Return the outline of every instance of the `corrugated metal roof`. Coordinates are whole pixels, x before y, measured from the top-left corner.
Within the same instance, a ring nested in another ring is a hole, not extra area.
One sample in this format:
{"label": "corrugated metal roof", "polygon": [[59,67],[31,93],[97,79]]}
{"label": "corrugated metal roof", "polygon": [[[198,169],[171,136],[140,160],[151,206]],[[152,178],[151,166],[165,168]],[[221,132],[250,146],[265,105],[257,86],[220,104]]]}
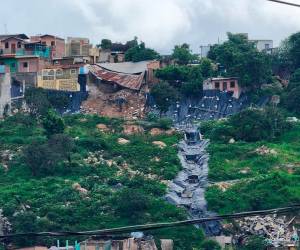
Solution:
{"label": "corrugated metal roof", "polygon": [[103,68],[98,65],[91,65],[89,68],[91,73],[99,79],[115,83],[122,87],[134,90],[140,90],[144,77],[145,73],[144,72],[138,75],[130,74],[124,74],[110,71]]}
{"label": "corrugated metal roof", "polygon": [[113,63],[102,63],[98,64],[99,66],[108,70],[120,73],[131,74],[135,74],[142,73],[146,71],[147,71],[147,65],[152,61],[142,61],[140,62],[131,62]]}

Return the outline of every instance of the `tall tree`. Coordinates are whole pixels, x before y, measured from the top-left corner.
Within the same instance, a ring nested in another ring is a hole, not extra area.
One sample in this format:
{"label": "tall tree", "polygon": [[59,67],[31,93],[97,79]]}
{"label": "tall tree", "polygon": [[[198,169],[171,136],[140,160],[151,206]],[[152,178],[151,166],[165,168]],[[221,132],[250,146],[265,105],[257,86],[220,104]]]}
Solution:
{"label": "tall tree", "polygon": [[209,53],[208,57],[213,60],[219,63],[225,67],[226,71],[225,75],[239,77],[241,85],[247,87],[257,87],[265,83],[269,83],[271,81],[272,73],[271,62],[270,58],[266,53],[260,52],[255,48],[254,43],[250,42],[247,37],[241,34],[236,34],[228,33],[228,40],[222,44],[218,45],[214,45]]}
{"label": "tall tree", "polygon": [[63,119],[59,116],[58,116],[54,110],[49,110],[44,118],[42,122],[43,124],[43,126],[46,131],[47,136],[49,137],[55,134],[62,134],[64,131],[65,125]]}
{"label": "tall tree", "polygon": [[100,47],[102,48],[100,49],[107,50],[111,49],[112,45],[112,41],[108,39],[102,39],[101,44],[97,46]]}
{"label": "tall tree", "polygon": [[127,50],[127,51],[125,54],[125,60],[128,61],[138,62],[141,61],[150,60],[159,59],[159,55],[156,51],[152,49],[146,48],[145,43],[140,43],[140,44],[133,47]]}
{"label": "tall tree", "polygon": [[178,93],[176,89],[171,86],[166,82],[162,82],[157,84],[151,89],[151,92],[150,92],[154,99],[161,113],[168,111],[169,108],[172,103],[178,99]]}
{"label": "tall tree", "polygon": [[173,50],[172,58],[180,65],[185,65],[189,63],[189,62],[195,58],[193,55],[191,49],[190,51],[190,46],[187,44],[185,43],[181,45],[176,45],[174,49]]}

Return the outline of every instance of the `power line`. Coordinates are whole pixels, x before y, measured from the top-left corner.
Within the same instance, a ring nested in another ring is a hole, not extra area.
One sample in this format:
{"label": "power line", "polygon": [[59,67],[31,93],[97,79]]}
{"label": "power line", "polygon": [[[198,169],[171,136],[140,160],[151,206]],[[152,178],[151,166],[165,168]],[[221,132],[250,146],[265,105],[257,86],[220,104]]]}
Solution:
{"label": "power line", "polygon": [[183,226],[192,225],[197,225],[213,221],[218,221],[228,219],[236,219],[248,217],[269,215],[272,214],[285,214],[294,211],[300,210],[300,204],[287,207],[280,208],[267,210],[263,210],[248,212],[239,213],[216,216],[204,218],[193,220],[189,220],[166,223],[157,223],[151,224],[130,226],[124,227],[91,231],[73,232],[54,232],[22,233],[6,235],[0,236],[0,239],[5,239],[23,237],[46,237],[53,236],[51,237],[66,236],[100,236],[102,237],[116,235],[138,231],[146,231],[165,228],[179,227]]}
{"label": "power line", "polygon": [[300,4],[299,4],[288,2],[283,1],[279,0],[266,0],[269,1],[282,4],[288,5],[296,7],[300,7]]}

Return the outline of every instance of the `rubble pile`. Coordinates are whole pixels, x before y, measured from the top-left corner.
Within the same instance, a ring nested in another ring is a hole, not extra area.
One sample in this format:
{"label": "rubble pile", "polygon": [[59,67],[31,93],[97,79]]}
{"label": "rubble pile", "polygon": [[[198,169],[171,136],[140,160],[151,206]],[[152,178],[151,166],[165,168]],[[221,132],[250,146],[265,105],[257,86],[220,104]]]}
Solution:
{"label": "rubble pile", "polygon": [[8,150],[2,150],[4,151],[0,151],[0,164],[5,168],[3,169],[8,169],[8,164],[12,159],[13,161],[13,159],[15,155],[12,151]]}
{"label": "rubble pile", "polygon": [[[199,132],[197,130],[186,132],[185,130],[186,138],[178,144],[179,150],[178,156],[179,156],[183,169],[172,182],[169,183],[169,188],[166,197],[167,201],[173,204],[186,208],[191,218],[196,219],[215,215],[207,211],[207,203],[205,199],[205,190],[208,185],[208,162],[209,156],[205,149],[208,145],[208,140],[200,140]],[[205,231],[208,236],[212,236],[219,235],[220,231],[220,224],[217,222],[210,222],[203,225]]]}
{"label": "rubble pile", "polygon": [[292,225],[294,219],[289,219],[285,216],[278,217],[274,215],[272,216],[264,216],[248,217],[238,221],[238,224],[240,228],[241,233],[245,235],[259,235],[264,237],[268,239],[269,243],[276,247],[280,246],[284,246],[298,240],[298,237],[296,229]]}
{"label": "rubble pile", "polygon": [[125,89],[112,93],[106,93],[101,90],[95,86],[91,85],[89,86],[91,89],[90,94],[87,100],[83,102],[80,111],[82,113],[93,114],[97,114],[102,116],[115,117],[120,117],[132,120],[144,117],[146,100],[144,95],[140,92],[136,93],[129,90]]}
{"label": "rubble pile", "polygon": [[269,148],[263,145],[263,146],[260,147],[255,150],[255,154],[256,153],[260,155],[276,155],[278,154],[276,150],[272,149]]}

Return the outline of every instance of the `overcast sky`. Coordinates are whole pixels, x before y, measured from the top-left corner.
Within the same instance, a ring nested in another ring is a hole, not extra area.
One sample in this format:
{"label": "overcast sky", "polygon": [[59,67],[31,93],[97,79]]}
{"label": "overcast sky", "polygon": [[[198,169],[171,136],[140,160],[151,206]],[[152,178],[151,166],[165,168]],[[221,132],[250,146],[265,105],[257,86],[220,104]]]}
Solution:
{"label": "overcast sky", "polygon": [[[186,42],[190,44],[195,52],[199,52],[199,46],[211,43],[226,39],[226,31],[248,33],[251,39],[273,39],[276,45],[289,35],[300,30],[300,8],[286,6],[262,0],[30,0],[2,1],[0,11],[0,33],[25,33],[29,35],[49,33],[63,37],[72,36],[88,37],[95,44],[103,38],[109,38],[114,41],[123,42],[137,36],[149,46],[163,53],[169,52],[175,44]],[[300,0],[288,0],[299,4]]]}

